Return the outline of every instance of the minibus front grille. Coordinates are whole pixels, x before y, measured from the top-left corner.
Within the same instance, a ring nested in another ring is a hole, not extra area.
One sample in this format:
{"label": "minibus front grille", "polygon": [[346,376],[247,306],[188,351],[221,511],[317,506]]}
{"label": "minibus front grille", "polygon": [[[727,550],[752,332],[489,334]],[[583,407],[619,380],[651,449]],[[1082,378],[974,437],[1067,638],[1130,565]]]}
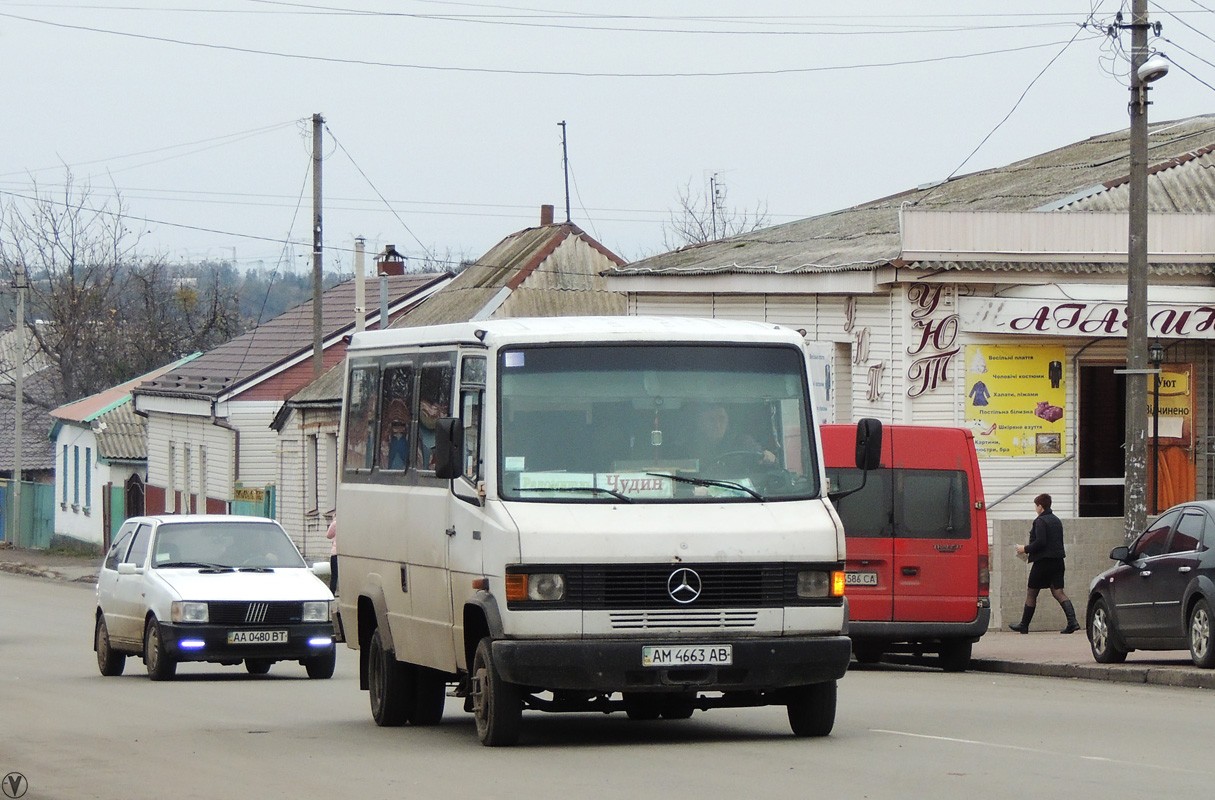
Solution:
{"label": "minibus front grille", "polygon": [[[649,565],[585,565],[566,575],[568,600],[586,610],[625,609],[629,610],[781,607],[785,604],[787,583],[784,564],[725,564],[691,565],[653,564]],[[688,602],[682,603],[673,598],[669,586],[672,574],[684,568],[694,571],[699,580],[699,594]]]}
{"label": "minibus front grille", "polygon": [[722,609],[709,609],[698,611],[679,609],[680,610],[621,611],[609,613],[611,627],[615,630],[638,630],[679,628],[683,630],[698,629],[743,629],[755,627],[759,615],[759,611],[742,611]]}

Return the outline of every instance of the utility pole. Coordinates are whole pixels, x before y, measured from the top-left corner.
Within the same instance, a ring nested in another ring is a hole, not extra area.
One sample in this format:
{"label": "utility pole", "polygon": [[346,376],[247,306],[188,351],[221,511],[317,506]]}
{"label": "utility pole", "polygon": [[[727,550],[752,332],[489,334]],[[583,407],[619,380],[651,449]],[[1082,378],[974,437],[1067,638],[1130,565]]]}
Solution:
{"label": "utility pole", "polygon": [[1129,135],[1130,156],[1127,329],[1124,496],[1124,531],[1128,542],[1146,527],[1146,482],[1147,364],[1147,286],[1148,282],[1147,243],[1148,200],[1147,193],[1147,86],[1138,73],[1146,60],[1148,24],[1147,0],[1133,0],[1131,27],[1132,47],[1130,72]]}
{"label": "utility pole", "polygon": [[568,153],[567,147],[566,126],[566,121],[562,121],[558,124],[562,129],[562,138],[563,168],[565,188],[565,204],[566,216],[565,220],[566,224],[571,224],[569,180]]}
{"label": "utility pole", "polygon": [[[17,295],[17,318],[16,322],[17,340],[14,389],[15,393],[15,421],[13,457],[13,490],[11,494],[13,505],[10,514],[13,535],[12,544],[20,548],[22,531],[22,499],[21,495],[23,422],[23,386],[26,355],[25,300],[27,278],[24,263],[18,263],[15,267],[15,287]],[[63,468],[66,472],[67,466],[65,462]]]}
{"label": "utility pole", "polygon": [[710,177],[710,193],[711,211],[712,239],[717,241],[718,237],[716,224],[717,214],[717,173],[713,173]]}
{"label": "utility pole", "polygon": [[312,133],[313,153],[312,157],[313,191],[313,369],[314,378],[323,372],[323,324],[322,291],[323,275],[322,252],[322,148],[321,136],[324,120],[322,114],[313,114],[312,119]]}

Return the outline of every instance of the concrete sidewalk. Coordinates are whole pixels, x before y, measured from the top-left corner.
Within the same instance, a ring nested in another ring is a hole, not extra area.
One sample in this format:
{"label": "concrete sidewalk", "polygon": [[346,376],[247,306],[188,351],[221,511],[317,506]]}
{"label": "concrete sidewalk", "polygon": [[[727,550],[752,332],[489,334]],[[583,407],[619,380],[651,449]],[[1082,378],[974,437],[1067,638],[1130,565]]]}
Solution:
{"label": "concrete sidewalk", "polygon": [[[1053,628],[1024,635],[1006,631],[989,631],[974,645],[971,670],[975,671],[1185,687],[1215,689],[1215,670],[1204,670],[1193,666],[1188,651],[1151,652],[1131,652],[1125,664],[1101,665],[1093,660],[1087,639],[1082,631],[1069,635],[1061,635]],[[0,543],[0,571],[93,587],[102,557],[65,552],[9,548]]]}

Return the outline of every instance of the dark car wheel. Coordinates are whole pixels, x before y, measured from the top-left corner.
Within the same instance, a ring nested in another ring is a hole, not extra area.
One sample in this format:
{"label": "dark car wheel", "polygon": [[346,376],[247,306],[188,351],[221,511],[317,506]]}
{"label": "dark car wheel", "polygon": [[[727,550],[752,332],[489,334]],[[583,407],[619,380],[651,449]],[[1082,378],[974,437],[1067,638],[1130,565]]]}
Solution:
{"label": "dark car wheel", "polygon": [[254,675],[263,675],[268,673],[273,663],[270,659],[246,658],[244,662],[248,673]]}
{"label": "dark car wheel", "polygon": [[122,675],[126,660],[126,654],[112,648],[103,614],[98,613],[95,631],[95,647],[98,665],[101,675],[109,677]]}
{"label": "dark car wheel", "polygon": [[334,674],[336,663],[336,647],[331,647],[319,655],[306,659],[302,662],[310,679],[330,679]]}
{"label": "dark car wheel", "polygon": [[154,681],[170,680],[175,676],[177,663],[165,650],[159,625],[154,617],[147,622],[144,635],[144,658],[149,678]]}
{"label": "dark car wheel", "polygon": [[792,733],[799,737],[821,737],[830,734],[834,724],[837,700],[837,685],[835,681],[820,683],[788,689],[787,714]]}
{"label": "dark car wheel", "polygon": [[1128,652],[1116,643],[1116,634],[1107,604],[1104,599],[1098,599],[1092,606],[1089,617],[1088,627],[1088,635],[1093,656],[1096,661],[1104,664],[1124,662]]}
{"label": "dark car wheel", "polygon": [[368,647],[368,677],[370,702],[373,719],[381,727],[401,726],[407,721],[412,701],[410,675],[407,666],[397,661],[394,654],[383,646],[381,631],[378,627],[372,634]]}
{"label": "dark car wheel", "polygon": [[479,740],[486,746],[511,746],[517,742],[520,734],[522,715],[522,693],[519,686],[507,682],[501,676],[492,657],[491,639],[487,637],[480,641],[475,652],[472,673],[472,690],[474,719]]}
{"label": "dark car wheel", "polygon": [[1215,667],[1215,644],[1212,640],[1212,620],[1211,607],[1206,599],[1199,599],[1190,613],[1188,632],[1191,656],[1194,664],[1199,667],[1207,669]]}

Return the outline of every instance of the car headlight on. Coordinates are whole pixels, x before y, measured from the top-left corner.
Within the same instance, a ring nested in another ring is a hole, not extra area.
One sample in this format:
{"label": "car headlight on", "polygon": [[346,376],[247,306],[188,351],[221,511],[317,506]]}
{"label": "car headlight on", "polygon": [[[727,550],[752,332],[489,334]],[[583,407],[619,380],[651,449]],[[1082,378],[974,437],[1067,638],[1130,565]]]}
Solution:
{"label": "car headlight on", "polygon": [[797,597],[807,599],[839,597],[844,596],[845,576],[844,571],[834,571],[806,570],[798,572],[796,585]]}
{"label": "car headlight on", "polygon": [[328,622],[331,618],[329,601],[307,601],[303,603],[302,622]]}
{"label": "car headlight on", "polygon": [[533,601],[550,602],[563,600],[565,596],[565,583],[563,574],[546,572],[529,574],[517,573],[505,575],[507,601]]}
{"label": "car headlight on", "polygon": [[209,622],[208,604],[204,602],[184,601],[174,601],[171,605],[171,620],[176,623],[205,623]]}

